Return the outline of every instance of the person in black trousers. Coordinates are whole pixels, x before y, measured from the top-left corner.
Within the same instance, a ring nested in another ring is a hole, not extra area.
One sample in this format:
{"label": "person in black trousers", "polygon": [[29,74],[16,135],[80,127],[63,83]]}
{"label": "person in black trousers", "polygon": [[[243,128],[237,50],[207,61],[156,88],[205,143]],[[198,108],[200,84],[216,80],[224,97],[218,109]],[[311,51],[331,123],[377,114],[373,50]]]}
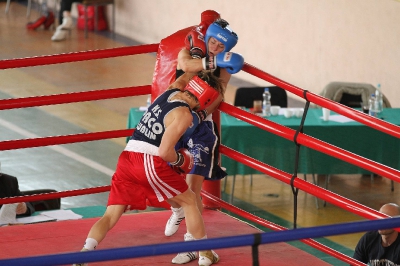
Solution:
{"label": "person in black trousers", "polygon": [[71,15],[72,4],[75,2],[82,3],[82,0],[61,0],[60,4],[59,19],[59,25],[56,30],[51,39],[53,41],[62,41],[66,39],[69,32],[72,28],[73,24],[73,21]]}

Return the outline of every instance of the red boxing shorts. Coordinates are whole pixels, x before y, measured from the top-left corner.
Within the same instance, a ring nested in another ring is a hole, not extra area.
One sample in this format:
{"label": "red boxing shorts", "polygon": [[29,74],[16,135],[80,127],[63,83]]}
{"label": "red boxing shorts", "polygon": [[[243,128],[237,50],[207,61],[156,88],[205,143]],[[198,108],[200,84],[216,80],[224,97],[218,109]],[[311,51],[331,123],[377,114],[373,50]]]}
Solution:
{"label": "red boxing shorts", "polygon": [[173,197],[186,191],[189,187],[183,177],[178,174],[163,160],[160,157],[147,154],[127,151],[123,151],[119,158],[116,171],[112,177],[111,188],[107,205],[127,205],[127,210],[143,210],[147,208],[146,199],[151,203],[161,202]]}

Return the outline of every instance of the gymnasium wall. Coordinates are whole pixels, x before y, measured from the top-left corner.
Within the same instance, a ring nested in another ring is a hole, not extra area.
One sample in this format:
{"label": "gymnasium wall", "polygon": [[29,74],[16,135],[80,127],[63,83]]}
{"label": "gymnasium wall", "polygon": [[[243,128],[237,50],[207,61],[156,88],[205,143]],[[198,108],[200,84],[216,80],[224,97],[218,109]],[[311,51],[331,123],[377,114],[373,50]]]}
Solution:
{"label": "gymnasium wall", "polygon": [[[231,0],[227,1],[195,0],[186,1],[180,0],[116,0],[116,29],[118,33],[144,43],[154,43],[182,28],[199,23],[201,12],[207,9],[215,9],[230,23],[232,28],[239,36],[239,44],[232,50],[243,55],[246,62],[292,84],[318,94],[328,82],[335,81],[358,82],[369,83],[375,86],[380,83],[384,94],[388,97],[393,107],[400,107],[400,74],[400,2],[395,0],[304,0],[300,1],[290,0]],[[246,81],[265,86],[266,83],[244,72],[234,75]]]}

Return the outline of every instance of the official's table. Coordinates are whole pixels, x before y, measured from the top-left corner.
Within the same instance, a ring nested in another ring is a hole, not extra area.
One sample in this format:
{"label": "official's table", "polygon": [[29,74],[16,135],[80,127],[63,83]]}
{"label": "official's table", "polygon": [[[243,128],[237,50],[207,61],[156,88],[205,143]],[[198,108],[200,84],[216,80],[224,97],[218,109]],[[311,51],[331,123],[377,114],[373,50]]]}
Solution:
{"label": "official's table", "polygon": [[[342,123],[333,121],[323,121],[321,109],[310,109],[306,117],[303,133],[329,143],[346,150],[396,169],[400,169],[400,140],[355,121]],[[293,173],[294,169],[296,146],[293,142],[268,132],[221,112],[221,122],[222,144],[256,159],[289,173]],[[366,174],[370,172],[358,167],[306,147],[301,147],[298,173],[333,174]],[[226,168],[229,175],[242,175],[259,173],[257,171],[222,155],[222,166]],[[268,117],[269,120],[296,130],[299,126],[301,118],[294,117],[286,118],[282,115]],[[385,121],[400,126],[400,108],[389,108],[384,110],[381,116]],[[129,113],[128,128],[134,128],[144,112],[136,108],[132,108]]]}

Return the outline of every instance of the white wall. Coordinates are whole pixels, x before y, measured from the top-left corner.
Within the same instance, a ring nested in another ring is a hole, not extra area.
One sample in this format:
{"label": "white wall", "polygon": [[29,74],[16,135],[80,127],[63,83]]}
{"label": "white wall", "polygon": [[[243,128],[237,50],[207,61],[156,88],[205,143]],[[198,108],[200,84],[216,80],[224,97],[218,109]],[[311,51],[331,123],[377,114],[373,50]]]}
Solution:
{"label": "white wall", "polygon": [[[222,17],[230,23],[231,27],[239,36],[239,43],[232,51],[243,54],[246,62],[257,67],[270,74],[294,85],[318,94],[328,82],[335,81],[358,82],[369,83],[375,86],[380,82],[384,94],[388,97],[393,107],[400,107],[400,95],[397,91],[400,87],[400,2],[393,0],[233,0],[226,1],[206,0],[170,0],[166,1],[154,0],[116,0],[116,29],[118,33],[144,43],[157,43],[163,38],[176,31],[200,23],[200,12],[209,9],[213,9],[221,13]],[[265,85],[265,82],[242,71],[234,76],[259,85]]]}

